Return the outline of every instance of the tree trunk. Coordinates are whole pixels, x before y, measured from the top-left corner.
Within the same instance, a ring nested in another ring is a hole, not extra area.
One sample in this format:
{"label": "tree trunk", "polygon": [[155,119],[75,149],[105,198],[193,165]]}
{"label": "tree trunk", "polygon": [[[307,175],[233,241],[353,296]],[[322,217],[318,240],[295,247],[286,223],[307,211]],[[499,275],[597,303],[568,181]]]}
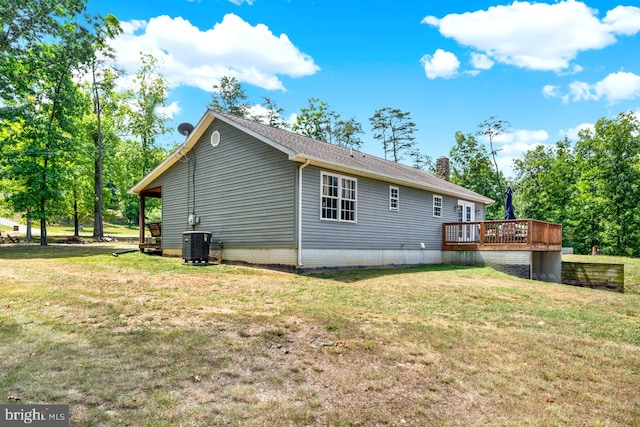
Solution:
{"label": "tree trunk", "polygon": [[97,153],[94,168],[94,190],[95,194],[94,213],[94,228],[93,237],[96,239],[102,239],[104,236],[103,209],[103,152],[101,126],[101,119],[99,99],[97,93],[94,100],[96,114],[97,116],[97,133],[94,138]]}
{"label": "tree trunk", "polygon": [[[26,239],[27,242],[31,242],[32,240],[32,220],[28,214],[27,220]],[[30,211],[27,213],[30,214]]]}
{"label": "tree trunk", "polygon": [[[44,195],[40,197],[40,237],[40,246],[47,246],[48,242],[47,242],[46,219],[46,198]],[[42,194],[45,194],[45,190],[47,181],[47,174],[48,160],[46,156],[45,156],[43,164],[42,177],[42,182],[40,183]],[[50,148],[48,143],[46,147],[48,151]]]}
{"label": "tree trunk", "polygon": [[[43,246],[47,246],[48,242],[47,241],[46,218],[44,216],[40,219],[40,245]],[[41,197],[41,209],[44,214],[45,203],[45,199]]]}
{"label": "tree trunk", "polygon": [[101,149],[99,149],[98,157],[95,163],[94,182],[95,199],[94,208],[94,228],[93,237],[96,239],[100,239],[104,237],[103,216],[102,212],[103,202],[102,168],[102,156]]}
{"label": "tree trunk", "polygon": [[75,193],[74,195],[74,236],[79,236],[79,224],[78,205],[77,200],[75,197]]}

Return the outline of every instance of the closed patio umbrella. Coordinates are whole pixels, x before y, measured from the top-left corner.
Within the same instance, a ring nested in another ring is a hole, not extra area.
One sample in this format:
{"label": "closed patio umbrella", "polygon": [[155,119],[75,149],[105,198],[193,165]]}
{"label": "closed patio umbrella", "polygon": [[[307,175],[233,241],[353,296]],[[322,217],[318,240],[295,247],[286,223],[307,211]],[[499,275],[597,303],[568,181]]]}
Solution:
{"label": "closed patio umbrella", "polygon": [[510,186],[509,186],[506,192],[506,203],[505,201],[506,214],[504,219],[516,219],[516,217],[512,201],[512,190]]}

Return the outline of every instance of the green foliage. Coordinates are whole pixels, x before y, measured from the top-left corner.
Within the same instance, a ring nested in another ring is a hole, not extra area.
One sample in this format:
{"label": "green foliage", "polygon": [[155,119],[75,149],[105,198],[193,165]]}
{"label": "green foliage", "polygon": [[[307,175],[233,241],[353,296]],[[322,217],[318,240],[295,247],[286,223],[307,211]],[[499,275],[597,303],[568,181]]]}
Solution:
{"label": "green foliage", "polygon": [[575,253],[590,253],[592,246],[598,246],[603,254],[640,257],[640,209],[637,202],[640,198],[640,124],[632,113],[622,113],[612,119],[602,118],[596,123],[594,131],[582,131],[574,147],[565,139],[557,143],[555,147],[539,147],[524,154],[515,164],[517,190],[515,196],[516,207],[524,216],[563,224],[563,244],[574,248]]}
{"label": "green foliage", "polygon": [[309,103],[308,107],[302,107],[292,127],[293,131],[314,139],[322,141],[329,141],[329,135],[327,131],[330,130],[331,112],[327,103],[316,98],[308,98]]}
{"label": "green foliage", "polygon": [[[46,223],[48,218],[65,213],[68,208],[68,188],[71,188],[76,164],[76,153],[83,149],[76,136],[81,134],[81,117],[86,105],[86,99],[72,78],[73,74],[79,72],[90,60],[93,53],[92,46],[93,38],[86,29],[72,22],[60,22],[49,29],[56,33],[41,37],[43,41],[39,42],[35,39],[21,39],[23,43],[31,45],[28,53],[20,50],[21,45],[5,47],[0,65],[3,69],[16,65],[21,71],[30,70],[31,74],[22,80],[30,83],[26,86],[14,85],[10,97],[3,91],[4,102],[1,119],[10,125],[11,130],[3,135],[2,147],[4,166],[13,178],[11,194],[8,199],[15,211],[27,213],[27,219],[40,220],[41,244],[47,245]],[[54,20],[64,20],[59,10]],[[20,17],[16,16],[16,25],[20,27]],[[66,17],[70,20],[71,11],[66,11]]]}
{"label": "green foliage", "polygon": [[170,131],[167,125],[168,118],[159,112],[159,108],[166,105],[168,90],[168,81],[159,73],[157,60],[151,55],[143,54],[141,58],[141,67],[134,78],[135,87],[131,95],[133,99],[133,105],[128,112],[129,126],[130,133],[140,140],[142,154],[141,177],[149,173],[157,163],[153,157],[153,152],[157,149],[156,142],[157,137]]}
{"label": "green foliage", "polygon": [[362,145],[362,141],[358,135],[364,134],[361,124],[353,117],[347,120],[341,120],[339,115],[335,112],[335,119],[331,133],[331,137],[329,142],[342,147],[355,149],[359,149]]}
{"label": "green foliage", "polygon": [[411,121],[411,116],[409,112],[403,112],[396,108],[386,107],[375,111],[374,115],[369,119],[374,133],[373,138],[380,141],[382,144],[386,160],[390,154],[391,160],[397,163],[402,160],[405,153],[411,152],[415,144],[415,138],[414,134],[417,130],[415,123]]}
{"label": "green foliage", "polygon": [[309,98],[309,107],[303,107],[297,116],[296,121],[292,127],[293,131],[317,140],[323,141],[346,148],[359,149],[363,142],[358,135],[363,134],[362,125],[353,117],[347,120],[341,119],[341,115],[330,109],[327,103],[317,98]]}
{"label": "green foliage", "polygon": [[581,171],[579,199],[581,203],[585,221],[592,224],[595,235],[595,244],[599,246],[603,253],[615,255],[640,256],[640,213],[638,205],[640,193],[640,122],[632,113],[622,113],[613,119],[602,118],[596,123],[594,132],[582,132],[575,148]]}
{"label": "green foliage", "polygon": [[[52,57],[46,46],[66,46],[71,50],[83,49],[84,45],[80,40],[87,38],[94,17],[85,14],[86,0],[61,0],[57,1],[41,0],[1,0],[0,5],[0,63],[0,98],[7,103],[14,101],[19,103],[23,96],[38,89],[31,85],[37,81],[45,68],[56,67],[57,57]],[[71,35],[79,44],[73,45],[68,43]]]}
{"label": "green foliage", "polygon": [[579,214],[573,208],[576,202],[576,188],[579,172],[570,141],[566,137],[554,146],[539,146],[525,153],[521,159],[514,160],[514,170],[516,174],[516,191],[514,197],[514,204],[522,217],[563,224],[563,244],[570,247],[575,240],[574,214]]}
{"label": "green foliage", "polygon": [[[91,77],[91,90],[95,128],[91,132],[95,148],[93,179],[94,185],[94,202],[93,207],[94,229],[94,238],[102,238],[104,234],[103,216],[104,208],[104,171],[105,143],[113,142],[115,116],[117,118],[118,103],[113,101],[117,99],[115,91],[115,82],[121,72],[111,65],[115,54],[106,43],[104,37],[98,37],[94,46],[96,52],[89,66]],[[118,20],[112,15],[108,15],[103,24],[96,26],[96,33],[100,35],[106,34],[109,38],[122,33]],[[73,212],[76,218],[76,229],[78,223],[77,212]],[[78,234],[77,228],[74,234]]]}

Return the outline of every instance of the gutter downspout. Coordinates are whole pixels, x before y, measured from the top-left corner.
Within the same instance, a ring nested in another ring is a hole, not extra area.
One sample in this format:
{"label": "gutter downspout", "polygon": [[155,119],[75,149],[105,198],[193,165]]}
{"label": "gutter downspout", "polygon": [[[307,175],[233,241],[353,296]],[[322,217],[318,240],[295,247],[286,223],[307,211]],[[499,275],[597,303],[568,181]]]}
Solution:
{"label": "gutter downspout", "polygon": [[307,159],[305,163],[300,166],[298,170],[298,230],[297,243],[298,247],[297,254],[297,261],[298,267],[303,267],[302,258],[302,170],[310,164],[310,159]]}

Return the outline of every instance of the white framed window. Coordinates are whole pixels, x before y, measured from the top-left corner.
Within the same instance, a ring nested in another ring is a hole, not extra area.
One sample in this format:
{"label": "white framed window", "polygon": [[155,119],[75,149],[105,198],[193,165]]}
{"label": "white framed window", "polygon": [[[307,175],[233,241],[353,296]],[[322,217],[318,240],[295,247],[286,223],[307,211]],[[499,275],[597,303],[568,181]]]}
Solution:
{"label": "white framed window", "polygon": [[322,172],[321,177],[321,219],[350,222],[356,222],[357,190],[357,180],[355,179],[330,173]]}
{"label": "white framed window", "polygon": [[442,213],[443,201],[442,196],[438,195],[433,195],[433,216],[436,217],[442,217]]}
{"label": "white framed window", "polygon": [[389,189],[389,209],[393,211],[398,211],[399,209],[399,188],[394,186],[390,186]]}

